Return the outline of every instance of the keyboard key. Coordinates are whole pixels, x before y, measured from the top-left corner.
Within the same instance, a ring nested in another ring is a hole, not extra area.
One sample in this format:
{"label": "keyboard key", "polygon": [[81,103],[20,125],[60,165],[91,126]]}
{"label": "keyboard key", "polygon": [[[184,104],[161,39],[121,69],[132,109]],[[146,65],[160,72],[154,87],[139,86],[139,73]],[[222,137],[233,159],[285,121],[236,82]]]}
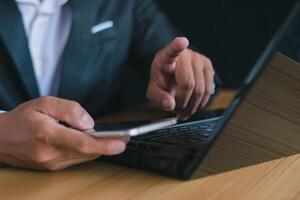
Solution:
{"label": "keyboard key", "polygon": [[151,133],[133,138],[131,142],[135,143],[139,141],[143,141],[143,143],[147,143],[147,141],[157,143],[162,143],[176,145],[183,145],[197,143],[206,141],[209,137],[215,130],[217,123],[218,119],[214,120],[208,121],[201,121],[198,123],[177,126],[164,129]]}

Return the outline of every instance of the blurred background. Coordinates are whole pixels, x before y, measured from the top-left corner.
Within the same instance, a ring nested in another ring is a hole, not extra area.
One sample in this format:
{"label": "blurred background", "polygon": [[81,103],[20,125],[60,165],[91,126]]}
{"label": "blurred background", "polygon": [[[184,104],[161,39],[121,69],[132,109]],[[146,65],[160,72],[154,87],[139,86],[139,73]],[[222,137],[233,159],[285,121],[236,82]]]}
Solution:
{"label": "blurred background", "polygon": [[[166,0],[156,0],[159,5],[169,18],[172,23],[190,39],[192,43],[199,51],[212,59],[217,72],[221,78],[225,87],[238,87],[244,79],[259,55],[277,29],[295,1],[295,0],[268,1],[258,0],[186,0],[182,1]],[[296,53],[292,46],[288,47],[283,47],[291,56],[297,59]],[[293,37],[297,37],[299,45],[300,31],[298,34],[294,33]],[[291,39],[296,42],[295,38]]]}
{"label": "blurred background", "polygon": [[[213,61],[216,71],[223,82],[222,88],[239,88],[245,78],[259,56],[275,33],[294,4],[297,0],[266,1],[260,0],[164,0],[156,0],[158,5],[177,29],[190,39],[192,45],[200,52],[209,57]],[[126,84],[123,94],[123,109],[131,108],[135,107],[145,100],[145,92],[147,85],[147,77],[142,77],[135,72],[129,71],[129,78]],[[281,47],[281,51],[290,57],[300,62],[300,24],[291,30]]]}

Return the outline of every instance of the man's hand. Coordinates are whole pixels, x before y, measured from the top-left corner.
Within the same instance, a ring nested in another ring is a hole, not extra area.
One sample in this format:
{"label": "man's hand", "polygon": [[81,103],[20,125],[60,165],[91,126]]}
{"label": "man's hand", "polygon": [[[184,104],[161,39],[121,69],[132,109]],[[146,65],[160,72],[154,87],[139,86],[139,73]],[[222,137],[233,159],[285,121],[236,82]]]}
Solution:
{"label": "man's hand", "polygon": [[174,111],[179,114],[181,120],[185,120],[198,111],[205,107],[213,91],[214,71],[211,61],[206,57],[188,49],[189,41],[185,38],[176,38],[172,43],[157,53],[151,67],[151,77],[147,92],[148,99],[157,106],[166,111]]}
{"label": "man's hand", "polygon": [[[113,155],[118,154],[124,151],[128,139],[124,138],[96,139],[83,132],[94,127],[94,121],[90,116],[78,103],[51,97],[43,97],[36,100],[25,103],[10,112],[0,114],[0,163],[18,167],[43,170],[56,170],[65,168],[69,166],[98,158],[101,155]],[[75,129],[71,129],[59,124],[58,120],[64,121]]]}

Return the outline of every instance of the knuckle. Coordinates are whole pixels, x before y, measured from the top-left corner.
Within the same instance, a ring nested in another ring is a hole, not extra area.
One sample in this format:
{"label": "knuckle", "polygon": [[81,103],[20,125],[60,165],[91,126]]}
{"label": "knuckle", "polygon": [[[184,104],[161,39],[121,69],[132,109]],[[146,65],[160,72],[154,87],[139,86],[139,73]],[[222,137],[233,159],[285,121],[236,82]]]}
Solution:
{"label": "knuckle", "polygon": [[156,63],[161,59],[163,52],[163,50],[159,50],[156,54],[154,58],[154,63]]}
{"label": "knuckle", "polygon": [[207,57],[204,57],[204,60],[206,64],[206,68],[211,71],[214,72],[213,64],[211,59]]}
{"label": "knuckle", "polygon": [[75,114],[81,111],[82,109],[81,105],[77,102],[73,101],[70,101],[69,106],[69,111],[73,114]]}
{"label": "knuckle", "polygon": [[86,141],[82,140],[78,142],[76,146],[76,149],[80,152],[84,154],[86,154],[87,153],[89,149],[88,150],[88,145]]}
{"label": "knuckle", "polygon": [[194,55],[194,53],[197,53],[192,50],[187,48],[183,50],[182,49],[181,54],[189,55],[188,56]]}
{"label": "knuckle", "polygon": [[35,135],[33,139],[34,142],[37,143],[43,143],[46,139],[45,133],[42,131],[38,130]]}
{"label": "knuckle", "polygon": [[93,155],[97,155],[97,154],[89,144],[89,142],[83,140],[79,142],[78,141],[77,148],[76,146],[78,152],[84,155],[89,155],[89,156]]}
{"label": "knuckle", "polygon": [[103,145],[101,151],[103,154],[107,154],[111,153],[112,149],[110,147],[108,143],[107,143]]}
{"label": "knuckle", "polygon": [[213,65],[212,60],[206,56],[201,54],[198,54],[198,58],[200,61],[208,66],[212,67]]}
{"label": "knuckle", "polygon": [[190,50],[186,49],[182,51],[181,51],[179,55],[178,54],[178,59],[185,58],[186,58],[190,59],[192,54],[191,55]]}
{"label": "knuckle", "polygon": [[35,131],[34,138],[33,138],[35,142],[39,143],[43,142],[41,143],[48,143],[48,138],[50,137],[51,131],[49,131],[49,127],[47,123],[43,121],[41,123],[40,121],[39,127],[38,125]]}
{"label": "knuckle", "polygon": [[215,72],[214,68],[210,65],[206,67],[208,68],[206,69],[208,69],[214,76]]}
{"label": "knuckle", "polygon": [[160,68],[160,65],[158,57],[156,57],[153,61],[151,67],[151,75],[153,75],[153,73],[156,73],[154,72]]}
{"label": "knuckle", "polygon": [[45,96],[38,98],[38,101],[42,104],[49,104],[49,101],[50,103],[53,99],[53,97],[48,96]]}
{"label": "knuckle", "polygon": [[204,58],[205,62],[209,65],[208,66],[212,67],[213,63],[212,65],[212,60],[209,58],[204,56]]}
{"label": "knuckle", "polygon": [[28,105],[25,105],[21,107],[18,107],[22,109],[22,113],[24,116],[28,116],[33,117],[32,114],[33,114],[33,110],[31,106],[30,105],[26,106]]}
{"label": "knuckle", "polygon": [[204,92],[204,89],[200,88],[196,88],[198,89],[195,89],[194,94],[196,97],[200,97],[203,96]]}
{"label": "knuckle", "polygon": [[195,81],[191,78],[188,76],[184,76],[182,79],[182,85],[183,89],[188,90],[192,90],[195,86]]}
{"label": "knuckle", "polygon": [[98,149],[98,156],[103,155],[115,155],[120,153],[124,151],[126,147],[125,143],[124,142],[120,143],[117,146],[116,143],[112,143],[112,141],[110,140],[108,140],[100,146],[102,147]]}
{"label": "knuckle", "polygon": [[192,56],[196,58],[200,58],[201,60],[201,54],[197,53],[199,52],[192,51]]}
{"label": "knuckle", "polygon": [[208,96],[212,95],[212,89],[208,88],[206,88],[204,94],[204,96]]}
{"label": "knuckle", "polygon": [[34,124],[38,124],[35,122],[39,121],[39,114],[38,116],[39,112],[38,114],[33,107],[29,104],[25,105],[22,105],[16,109],[18,113],[17,114],[20,118],[24,119],[29,123]]}
{"label": "knuckle", "polygon": [[33,162],[39,166],[44,168],[47,167],[49,162],[53,159],[51,155],[48,154],[41,150],[40,150],[36,153],[35,154],[32,159]]}
{"label": "knuckle", "polygon": [[82,115],[84,111],[80,104],[77,102],[73,101],[69,101],[67,104],[66,109],[65,107],[65,112],[63,113],[63,117],[66,121],[67,118],[71,119],[70,118],[78,117]]}

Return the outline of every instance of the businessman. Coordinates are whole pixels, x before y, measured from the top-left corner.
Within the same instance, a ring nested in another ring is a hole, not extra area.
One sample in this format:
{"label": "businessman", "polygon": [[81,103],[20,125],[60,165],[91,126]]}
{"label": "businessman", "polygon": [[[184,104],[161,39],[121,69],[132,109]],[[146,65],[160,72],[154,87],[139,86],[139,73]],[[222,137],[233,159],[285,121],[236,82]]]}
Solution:
{"label": "businessman", "polygon": [[[120,92],[122,90],[124,70],[130,67],[149,76],[149,83],[146,93],[149,100],[161,109],[168,111],[176,111],[181,119],[186,119],[205,106],[211,96],[213,84],[214,71],[210,60],[204,56],[189,49],[189,41],[185,38],[179,37],[152,0],[91,0],[87,1],[77,0],[9,0],[0,2],[0,109],[4,111],[0,115],[0,163],[18,167],[42,170],[56,170],[80,163],[95,159],[102,155],[115,155],[124,151],[129,138],[96,139],[83,132],[94,127],[94,118],[118,109]],[[73,129],[60,125],[57,121],[63,121],[69,124]]]}

